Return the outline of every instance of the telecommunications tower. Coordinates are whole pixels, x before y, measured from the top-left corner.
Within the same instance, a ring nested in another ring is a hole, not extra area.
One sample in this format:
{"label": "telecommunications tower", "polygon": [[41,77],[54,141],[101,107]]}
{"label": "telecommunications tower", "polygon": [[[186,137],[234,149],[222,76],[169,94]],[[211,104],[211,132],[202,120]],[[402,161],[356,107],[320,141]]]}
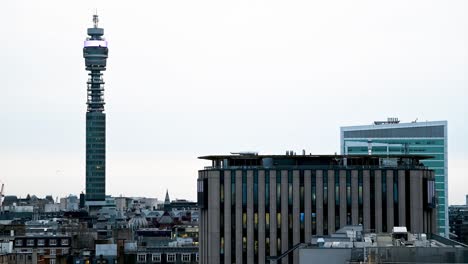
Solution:
{"label": "telecommunications tower", "polygon": [[98,27],[98,14],[93,15],[93,27],[87,29],[88,36],[84,42],[83,55],[85,61],[86,71],[88,71],[89,78],[87,82],[87,101],[86,124],[86,203],[90,206],[96,206],[103,205],[105,201],[105,191],[106,183],[105,179],[106,173],[106,153],[105,149],[106,145],[106,117],[104,111],[104,82],[102,77],[103,73],[106,69],[106,62],[108,55],[107,41],[103,37],[104,33],[104,29]]}

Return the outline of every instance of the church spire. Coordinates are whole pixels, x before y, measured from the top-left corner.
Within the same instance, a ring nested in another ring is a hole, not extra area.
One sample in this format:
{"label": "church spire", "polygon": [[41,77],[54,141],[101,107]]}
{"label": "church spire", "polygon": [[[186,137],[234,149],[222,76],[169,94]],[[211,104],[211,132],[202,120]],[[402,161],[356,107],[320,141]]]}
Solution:
{"label": "church spire", "polygon": [[170,200],[168,192],[168,190],[166,190],[166,194],[164,204],[170,204]]}

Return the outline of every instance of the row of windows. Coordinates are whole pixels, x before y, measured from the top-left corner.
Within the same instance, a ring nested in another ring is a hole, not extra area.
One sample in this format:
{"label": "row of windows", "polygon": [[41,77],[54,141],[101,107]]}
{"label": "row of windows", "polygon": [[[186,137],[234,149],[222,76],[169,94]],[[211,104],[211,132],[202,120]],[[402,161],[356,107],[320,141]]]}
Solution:
{"label": "row of windows", "polygon": [[96,183],[96,182],[100,183],[105,182],[105,181],[104,177],[100,178],[87,178],[87,182],[92,182]]}
{"label": "row of windows", "polygon": [[[24,245],[29,246],[45,246],[46,244],[46,239],[26,239],[26,242],[23,241],[23,239],[19,239],[15,240],[15,245],[16,247],[20,247]],[[51,246],[55,246],[59,245],[56,243],[58,243],[57,239],[48,239],[48,245]],[[60,245],[63,246],[68,246],[69,244],[69,239],[61,239],[60,241]],[[37,240],[37,245],[36,243]]]}
{"label": "row of windows", "polygon": [[93,184],[86,184],[86,187],[89,188],[99,188],[97,189],[103,188],[105,187],[105,183],[95,183]]}
{"label": "row of windows", "polygon": [[[103,165],[101,166],[105,165],[105,159],[103,159],[105,158],[101,159],[93,158],[95,159],[88,158],[86,161],[86,165]],[[100,168],[95,168],[98,169],[102,169]]]}
{"label": "row of windows", "polygon": [[87,142],[89,144],[96,143],[100,144],[104,144],[105,142],[105,137],[102,137],[95,136],[91,137],[88,137]]}
{"label": "row of windows", "polygon": [[92,123],[90,119],[89,122],[87,124],[90,126],[105,126],[105,121],[94,121],[93,119]]}
{"label": "row of windows", "polygon": [[88,114],[87,116],[86,114],[86,120],[90,121],[99,120],[105,120],[105,116],[104,114],[92,115]]}
{"label": "row of windows", "polygon": [[86,155],[86,159],[89,160],[101,160],[105,159],[105,157],[104,153],[101,155],[99,154],[95,155],[97,154],[91,155]]}
{"label": "row of windows", "polygon": [[[378,139],[372,139],[373,144],[374,143],[380,143],[399,144],[420,145],[444,145],[445,143],[444,139],[433,139],[429,140],[425,139],[384,139],[386,140]],[[363,140],[361,139],[347,139],[344,141],[363,142]]]}
{"label": "row of windows", "polygon": [[[153,262],[158,263],[162,262],[163,257],[162,254],[156,253],[154,253],[149,255],[152,263]],[[175,263],[177,259],[177,254],[175,253],[170,253],[166,254],[166,262],[171,263]],[[191,260],[192,254],[188,253],[181,253],[183,254],[179,254],[182,262],[186,262],[187,263],[191,262]],[[137,256],[137,262],[142,263],[148,262],[147,261],[148,254],[144,253],[138,253]],[[200,261],[199,260],[199,256],[200,255],[196,254],[195,259],[196,262]]]}
{"label": "row of windows", "polygon": [[86,148],[88,149],[92,148],[93,149],[105,149],[105,145],[104,143],[100,143],[98,144],[86,144]]}
{"label": "row of windows", "polygon": [[86,135],[87,139],[90,139],[94,137],[104,137],[106,136],[105,131],[106,130],[101,130],[103,131],[87,131]]}
{"label": "row of windows", "polygon": [[105,155],[105,149],[88,149],[86,152],[86,153],[91,155],[96,154],[101,154]]}
{"label": "row of windows", "polygon": [[[444,157],[444,148],[442,147],[429,146],[425,147],[409,147],[405,149],[405,146],[397,147],[387,147],[381,146],[383,147],[371,147],[372,153],[375,154],[387,154],[387,152],[391,154],[403,154],[407,152],[411,154],[418,154],[434,156],[437,155],[443,155],[437,157]],[[368,154],[369,148],[361,145],[357,147],[347,147],[347,152],[351,154]]]}
{"label": "row of windows", "polygon": [[89,131],[93,132],[92,131],[100,132],[105,131],[105,127],[103,126],[104,127],[89,126],[91,127],[87,127],[86,131],[88,132]]}

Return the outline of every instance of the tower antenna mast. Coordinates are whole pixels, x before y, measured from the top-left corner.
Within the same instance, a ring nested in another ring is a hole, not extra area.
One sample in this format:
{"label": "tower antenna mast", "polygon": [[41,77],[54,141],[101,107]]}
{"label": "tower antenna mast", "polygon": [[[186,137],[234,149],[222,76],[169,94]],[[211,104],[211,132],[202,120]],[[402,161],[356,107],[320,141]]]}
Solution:
{"label": "tower antenna mast", "polygon": [[93,20],[94,28],[98,28],[98,24],[99,20],[97,12],[97,10],[96,8],[95,13],[93,16]]}

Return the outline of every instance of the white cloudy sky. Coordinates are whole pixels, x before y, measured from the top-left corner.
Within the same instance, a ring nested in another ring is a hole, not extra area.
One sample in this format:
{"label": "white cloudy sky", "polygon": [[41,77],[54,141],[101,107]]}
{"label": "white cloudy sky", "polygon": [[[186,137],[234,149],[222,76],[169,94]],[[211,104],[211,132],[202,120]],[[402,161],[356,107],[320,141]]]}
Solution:
{"label": "white cloudy sky", "polygon": [[4,182],[6,194],[31,194],[60,196],[84,190],[86,85],[82,46],[94,9],[98,9],[110,50],[106,79],[107,145],[107,191],[113,195],[142,195],[162,198],[168,188],[172,197],[195,199],[197,170],[208,163],[196,159],[202,155],[227,153],[231,151],[254,150],[263,153],[282,153],[287,149],[323,154],[339,152],[339,126],[365,124],[391,116],[407,122],[414,120],[449,120],[449,203],[463,203],[467,192],[468,150],[468,1],[193,1],[142,1],[122,3],[118,1],[32,1],[4,1],[0,9],[0,181]]}

